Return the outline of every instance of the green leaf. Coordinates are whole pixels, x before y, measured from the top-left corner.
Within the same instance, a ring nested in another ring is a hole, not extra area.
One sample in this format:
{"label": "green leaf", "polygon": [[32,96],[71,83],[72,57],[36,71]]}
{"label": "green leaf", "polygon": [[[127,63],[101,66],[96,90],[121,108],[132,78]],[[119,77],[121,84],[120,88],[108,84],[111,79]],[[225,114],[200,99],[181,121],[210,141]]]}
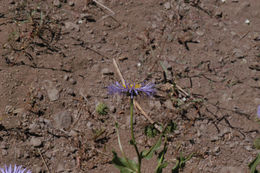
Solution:
{"label": "green leaf", "polygon": [[186,157],[185,158],[182,154],[182,152],[181,152],[179,157],[177,157],[177,161],[175,165],[172,170],[172,173],[179,173],[179,170],[185,167],[186,162],[192,158],[193,154],[193,153],[189,155]]}
{"label": "green leaf", "polygon": [[167,167],[168,163],[166,162],[164,162],[164,155],[166,154],[167,150],[166,141],[165,141],[163,150],[159,153],[158,160],[157,168],[156,169],[155,173],[162,173],[163,168]]}
{"label": "green leaf", "polygon": [[144,134],[149,137],[152,138],[156,136],[159,132],[154,126],[155,125],[147,125],[145,128]]}
{"label": "green leaf", "polygon": [[118,157],[116,152],[115,151],[111,151],[113,152],[113,157],[112,162],[115,166],[116,167],[120,170],[120,173],[137,173],[138,171],[138,165],[132,160],[126,158],[122,158]]}
{"label": "green leaf", "polygon": [[161,163],[159,166],[158,164],[155,172],[156,173],[162,173],[163,168],[166,168],[168,164],[167,162],[165,162]]}
{"label": "green leaf", "polygon": [[170,121],[167,125],[164,131],[165,134],[169,134],[173,132],[177,129],[177,124],[175,122],[171,121]]}
{"label": "green leaf", "polygon": [[158,140],[149,150],[145,150],[141,152],[141,154],[142,158],[146,158],[148,161],[151,157],[152,158],[154,152],[158,149],[159,149],[160,146],[162,141],[162,136],[161,134]]}
{"label": "green leaf", "polygon": [[256,170],[257,165],[260,163],[260,153],[258,153],[257,157],[248,165],[250,169],[250,173],[258,173],[260,172]]}
{"label": "green leaf", "polygon": [[254,142],[254,146],[256,149],[260,149],[260,138],[257,138]]}

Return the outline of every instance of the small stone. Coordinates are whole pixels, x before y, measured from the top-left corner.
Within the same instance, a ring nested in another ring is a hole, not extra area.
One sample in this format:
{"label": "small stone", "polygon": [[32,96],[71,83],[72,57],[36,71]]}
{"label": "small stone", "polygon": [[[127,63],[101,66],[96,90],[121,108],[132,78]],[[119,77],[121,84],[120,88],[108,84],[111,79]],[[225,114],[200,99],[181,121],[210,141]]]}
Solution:
{"label": "small stone", "polygon": [[69,75],[65,74],[63,78],[66,82],[67,81],[69,80]]}
{"label": "small stone", "polygon": [[244,21],[246,22],[244,23],[249,25],[250,24],[250,20],[248,19],[247,19]]}
{"label": "small stone", "polygon": [[69,136],[76,137],[77,137],[78,133],[77,131],[73,130],[72,129],[69,133]]}
{"label": "small stone", "polygon": [[245,146],[244,148],[248,151],[252,151],[253,150],[251,146]]}
{"label": "small stone", "polygon": [[74,30],[78,32],[79,30],[80,32],[80,29],[78,25],[71,22],[65,22],[65,28],[69,30]]}
{"label": "small stone", "polygon": [[45,171],[42,167],[38,166],[34,168],[34,172],[37,173],[44,173]]}
{"label": "small stone", "polygon": [[2,152],[3,157],[4,156],[8,155],[8,154],[7,150],[3,149]]}
{"label": "small stone", "polygon": [[169,62],[165,60],[165,61],[162,62],[162,64],[167,70],[171,70],[172,68],[172,67],[169,63]]}
{"label": "small stone", "polygon": [[59,92],[51,81],[47,80],[45,82],[45,88],[47,91],[48,96],[50,100],[51,101],[55,101],[59,99]]}
{"label": "small stone", "polygon": [[69,6],[74,6],[75,5],[74,1],[69,1],[68,5],[69,3]]}
{"label": "small stone", "polygon": [[164,7],[167,11],[168,10],[171,8],[171,3],[170,2],[166,2],[165,4],[164,2]]}
{"label": "small stone", "polygon": [[220,148],[221,147],[217,146],[212,150],[213,154],[214,152],[215,154],[220,152]]}
{"label": "small stone", "polygon": [[67,93],[72,96],[75,97],[76,95],[73,89],[69,88],[68,90],[67,88]]}
{"label": "small stone", "polygon": [[164,103],[166,107],[167,108],[173,110],[174,109],[172,101],[169,99],[168,100],[164,102]]}
{"label": "small stone", "polygon": [[72,117],[68,111],[63,111],[56,113],[54,116],[54,124],[56,128],[61,129],[67,129],[71,126],[72,122]]}
{"label": "small stone", "polygon": [[120,61],[124,61],[128,59],[128,56],[124,55],[122,56],[121,56],[117,59]]}
{"label": "small stone", "polygon": [[101,73],[104,75],[114,75],[114,72],[107,68],[103,68],[105,69],[102,69]]}
{"label": "small stone", "polygon": [[222,18],[223,14],[223,12],[219,10],[218,9],[215,13],[215,17],[218,18]]}
{"label": "small stone", "polygon": [[53,5],[56,7],[60,8],[61,6],[61,4],[59,0],[53,0]]}
{"label": "small stone", "polygon": [[65,165],[63,163],[59,163],[57,167],[57,171],[56,169],[57,173],[62,172],[66,171],[65,170]]}
{"label": "small stone", "polygon": [[88,129],[92,129],[93,125],[93,123],[91,123],[90,121],[86,123],[88,124],[86,125]]}
{"label": "small stone", "polygon": [[217,136],[212,136],[210,140],[212,141],[210,142],[215,142],[219,140],[219,137]]}
{"label": "small stone", "polygon": [[75,85],[77,82],[75,79],[71,78],[70,77],[69,82],[73,85]]}
{"label": "small stone", "polygon": [[13,113],[14,109],[15,108],[10,105],[7,105],[5,108],[5,113],[8,114]]}
{"label": "small stone", "polygon": [[239,49],[235,48],[233,51],[233,56],[234,54],[235,58],[241,59],[245,57],[245,54],[241,51],[243,50]]}
{"label": "small stone", "polygon": [[32,137],[30,141],[30,144],[35,147],[41,147],[42,145],[42,140],[40,138]]}
{"label": "small stone", "polygon": [[111,112],[114,113],[116,112],[116,107],[115,106],[111,106],[109,107]]}

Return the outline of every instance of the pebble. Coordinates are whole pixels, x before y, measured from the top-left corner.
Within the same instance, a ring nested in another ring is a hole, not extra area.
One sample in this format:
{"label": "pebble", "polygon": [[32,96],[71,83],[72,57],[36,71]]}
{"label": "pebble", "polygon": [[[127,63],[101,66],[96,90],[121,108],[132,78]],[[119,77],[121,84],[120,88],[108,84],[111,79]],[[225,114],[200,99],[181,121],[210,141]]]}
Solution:
{"label": "pebble", "polygon": [[241,49],[239,49],[235,48],[233,51],[233,56],[234,54],[235,58],[241,59],[245,57],[245,56]]}
{"label": "pebble", "polygon": [[65,170],[65,165],[63,163],[59,163],[57,167],[57,168],[56,172],[59,173],[60,172],[64,172]]}
{"label": "pebble", "polygon": [[47,91],[48,96],[50,100],[51,101],[55,101],[59,99],[59,92],[51,81],[47,80],[45,82],[45,88]]}
{"label": "pebble", "polygon": [[69,82],[73,85],[75,85],[77,82],[75,79],[71,78],[70,77]]}
{"label": "pebble", "polygon": [[78,32],[79,30],[80,32],[80,29],[78,25],[74,23],[70,22],[65,22],[65,28],[69,30],[74,30]]}
{"label": "pebble", "polygon": [[59,0],[53,0],[53,5],[56,7],[60,8],[61,6],[61,4]]}
{"label": "pebble", "polygon": [[67,111],[63,111],[56,113],[54,116],[54,126],[59,129],[67,129],[71,126],[72,122],[72,118],[71,114]]}
{"label": "pebble", "polygon": [[93,125],[93,123],[89,121],[88,123],[87,121],[87,125],[86,125],[88,129],[92,129]]}
{"label": "pebble", "polygon": [[250,146],[245,146],[244,148],[248,151],[252,151],[252,147]]}
{"label": "pebble", "polygon": [[164,103],[166,107],[167,108],[173,110],[174,108],[171,100],[169,98],[168,100],[164,102]]}
{"label": "pebble", "polygon": [[172,68],[172,67],[169,63],[168,61],[164,60],[162,63],[162,64],[167,70],[171,70]]}
{"label": "pebble", "polygon": [[102,69],[101,73],[104,75],[113,75],[114,73],[114,72],[107,68],[103,68],[105,69]]}
{"label": "pebble", "polygon": [[117,112],[116,111],[116,107],[114,106],[110,106],[110,111],[113,113]]}
{"label": "pebble", "polygon": [[69,6],[74,6],[75,5],[74,1],[69,1],[68,5],[69,3]]}
{"label": "pebble", "polygon": [[35,147],[41,147],[42,145],[42,140],[40,138],[32,137],[30,141],[30,144]]}
{"label": "pebble", "polygon": [[75,95],[76,97],[76,95],[73,89],[69,88],[68,90],[67,88],[67,93],[70,95],[74,97]]}
{"label": "pebble", "polygon": [[217,146],[211,151],[216,154],[220,152],[220,148],[221,147]]}
{"label": "pebble", "polygon": [[3,149],[2,152],[3,157],[4,156],[8,155],[8,154],[7,150]]}
{"label": "pebble", "polygon": [[170,2],[166,2],[165,4],[164,2],[164,7],[167,11],[168,10],[171,8],[171,3]]}

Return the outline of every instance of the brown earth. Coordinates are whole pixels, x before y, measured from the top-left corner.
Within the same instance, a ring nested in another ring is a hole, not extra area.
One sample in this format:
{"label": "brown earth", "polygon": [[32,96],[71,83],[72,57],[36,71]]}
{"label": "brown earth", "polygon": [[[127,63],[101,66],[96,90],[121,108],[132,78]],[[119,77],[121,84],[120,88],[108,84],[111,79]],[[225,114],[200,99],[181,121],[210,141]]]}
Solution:
{"label": "brown earth", "polygon": [[[118,122],[123,147],[129,157],[137,159],[133,149],[130,145],[129,108],[128,98],[108,95],[106,87],[120,79],[112,60],[116,60],[126,81],[133,82],[152,82],[156,84],[157,94],[153,97],[138,97],[137,100],[153,121],[162,124],[172,121],[177,124],[177,129],[169,137],[166,158],[169,164],[163,172],[170,172],[181,152],[194,155],[181,172],[189,173],[232,172],[249,172],[248,165],[259,152],[252,144],[259,135],[259,125],[256,118],[256,109],[260,102],[260,9],[260,1],[252,0],[166,0],[101,0],[97,1],[85,0],[55,0],[51,1],[29,0],[1,0],[0,15],[1,58],[0,63],[0,164],[19,164],[29,168],[34,172],[68,172],[120,172],[111,164],[113,148],[120,155],[114,123]],[[138,146],[146,148],[152,145],[155,139],[144,136],[144,129],[149,123],[139,110],[135,110],[135,130]],[[145,173],[153,172],[156,166],[156,158],[144,162],[142,169]],[[100,103],[105,103],[109,109],[107,115],[99,115],[96,111],[96,106]]]}

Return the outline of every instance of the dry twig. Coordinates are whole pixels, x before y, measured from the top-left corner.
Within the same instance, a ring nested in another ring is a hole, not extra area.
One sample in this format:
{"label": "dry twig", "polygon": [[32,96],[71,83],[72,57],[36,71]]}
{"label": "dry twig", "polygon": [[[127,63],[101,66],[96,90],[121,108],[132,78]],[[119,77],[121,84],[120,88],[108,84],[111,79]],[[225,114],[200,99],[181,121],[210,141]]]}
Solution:
{"label": "dry twig", "polygon": [[43,161],[46,168],[48,172],[49,173],[51,173],[45,161],[45,160],[42,155],[40,149],[38,149],[38,151]]}

